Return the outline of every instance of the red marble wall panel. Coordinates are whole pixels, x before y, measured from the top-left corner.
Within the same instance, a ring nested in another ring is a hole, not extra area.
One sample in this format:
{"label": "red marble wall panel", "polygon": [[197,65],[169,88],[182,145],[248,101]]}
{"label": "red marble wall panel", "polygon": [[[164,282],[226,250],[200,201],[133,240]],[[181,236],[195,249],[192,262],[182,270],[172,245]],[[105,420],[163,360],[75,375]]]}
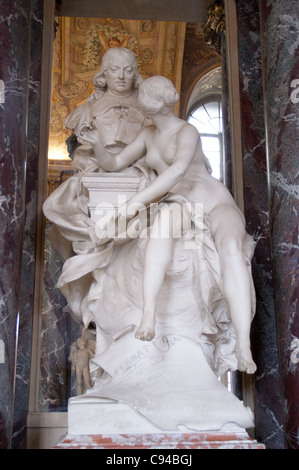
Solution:
{"label": "red marble wall panel", "polygon": [[17,322],[19,307],[20,277],[23,246],[23,238],[25,199],[25,176],[27,129],[28,81],[30,26],[30,0],[6,1],[1,3],[0,40],[0,77],[5,87],[5,102],[0,104],[0,224],[1,230],[0,247],[0,337],[5,347],[5,356],[0,366],[1,385],[0,392],[0,448],[6,448],[11,446],[13,393],[15,365],[15,343]]}
{"label": "red marble wall panel", "polygon": [[269,223],[268,200],[268,183],[265,132],[263,85],[260,28],[259,4],[257,0],[246,1],[240,0],[237,3],[239,39],[240,85],[243,155],[244,207],[248,233],[252,234],[257,242],[252,265],[257,301],[256,313],[252,327],[252,346],[254,358],[258,366],[254,381],[255,395],[255,431],[258,440],[265,443],[268,448],[284,448],[282,409],[279,375],[279,369],[272,269],[271,248],[271,236]]}
{"label": "red marble wall panel", "polygon": [[263,59],[265,91],[265,113],[267,129],[266,140],[268,154],[269,176],[269,210],[272,247],[273,277],[277,323],[280,366],[284,411],[285,436],[287,448],[299,449],[299,402],[298,398],[299,382],[299,289],[298,276],[299,254],[298,231],[299,197],[299,108],[294,91],[294,80],[299,79],[299,3],[295,0],[269,0],[265,2],[260,2],[263,38]]}

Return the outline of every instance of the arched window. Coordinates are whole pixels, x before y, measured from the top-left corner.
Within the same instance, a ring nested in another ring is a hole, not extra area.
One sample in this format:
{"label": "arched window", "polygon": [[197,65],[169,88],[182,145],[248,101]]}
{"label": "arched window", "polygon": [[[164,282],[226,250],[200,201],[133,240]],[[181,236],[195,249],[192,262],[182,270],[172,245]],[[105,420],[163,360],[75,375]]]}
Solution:
{"label": "arched window", "polygon": [[194,125],[197,129],[201,137],[203,150],[211,165],[212,169],[212,175],[218,179],[223,180],[224,157],[223,146],[223,132],[222,109],[221,99],[222,95],[222,76],[221,67],[217,67],[203,75],[194,86],[189,98],[187,107],[186,116],[187,121]]}
{"label": "arched window", "polygon": [[208,159],[212,168],[212,175],[219,180],[223,180],[223,136],[222,113],[222,108],[220,98],[214,98],[210,97],[202,101],[199,101],[190,113],[187,119],[190,123],[196,127],[201,137],[203,152]]}

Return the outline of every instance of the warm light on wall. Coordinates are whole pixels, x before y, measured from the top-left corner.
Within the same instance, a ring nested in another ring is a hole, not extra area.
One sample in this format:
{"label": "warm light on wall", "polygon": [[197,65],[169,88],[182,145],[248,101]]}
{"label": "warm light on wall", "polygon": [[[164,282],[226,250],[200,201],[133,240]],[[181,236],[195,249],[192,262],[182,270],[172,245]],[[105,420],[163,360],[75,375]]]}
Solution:
{"label": "warm light on wall", "polygon": [[67,151],[66,143],[59,146],[54,146],[50,144],[48,150],[48,160],[66,160],[71,161],[71,160]]}

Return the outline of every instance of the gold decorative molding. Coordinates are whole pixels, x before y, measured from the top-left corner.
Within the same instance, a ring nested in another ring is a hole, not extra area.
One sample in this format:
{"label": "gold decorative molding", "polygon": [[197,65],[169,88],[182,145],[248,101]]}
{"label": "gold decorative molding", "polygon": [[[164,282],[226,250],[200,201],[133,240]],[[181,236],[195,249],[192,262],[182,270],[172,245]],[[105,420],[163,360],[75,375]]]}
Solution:
{"label": "gold decorative molding", "polygon": [[221,39],[225,31],[225,10],[221,0],[216,0],[208,9],[208,18],[206,22],[203,26],[203,31],[205,39],[208,45],[215,48],[215,49],[220,55],[221,51]]}
{"label": "gold decorative molding", "polygon": [[69,159],[65,160],[48,160],[48,178],[47,197],[63,182],[73,175],[74,171],[72,165],[72,161]]}

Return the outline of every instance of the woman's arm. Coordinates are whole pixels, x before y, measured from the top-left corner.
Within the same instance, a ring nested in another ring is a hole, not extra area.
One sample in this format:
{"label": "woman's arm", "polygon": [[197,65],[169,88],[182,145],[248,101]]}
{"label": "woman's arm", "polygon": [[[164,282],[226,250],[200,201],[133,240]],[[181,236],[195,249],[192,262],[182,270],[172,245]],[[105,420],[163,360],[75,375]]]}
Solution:
{"label": "woman's arm", "polygon": [[184,176],[194,157],[197,150],[199,139],[198,131],[192,125],[187,125],[178,132],[177,139],[177,149],[172,163],[169,167],[159,174],[155,180],[146,188],[131,198],[130,203],[137,203],[147,205],[150,203],[158,200],[174,188]]}
{"label": "woman's arm", "polygon": [[146,152],[146,147],[145,143],[146,139],[147,128],[143,129],[137,136],[132,143],[128,145],[116,156],[108,151],[105,148],[96,129],[89,129],[85,126],[80,133],[82,139],[92,145],[100,167],[109,172],[118,171],[127,167],[144,155]]}

